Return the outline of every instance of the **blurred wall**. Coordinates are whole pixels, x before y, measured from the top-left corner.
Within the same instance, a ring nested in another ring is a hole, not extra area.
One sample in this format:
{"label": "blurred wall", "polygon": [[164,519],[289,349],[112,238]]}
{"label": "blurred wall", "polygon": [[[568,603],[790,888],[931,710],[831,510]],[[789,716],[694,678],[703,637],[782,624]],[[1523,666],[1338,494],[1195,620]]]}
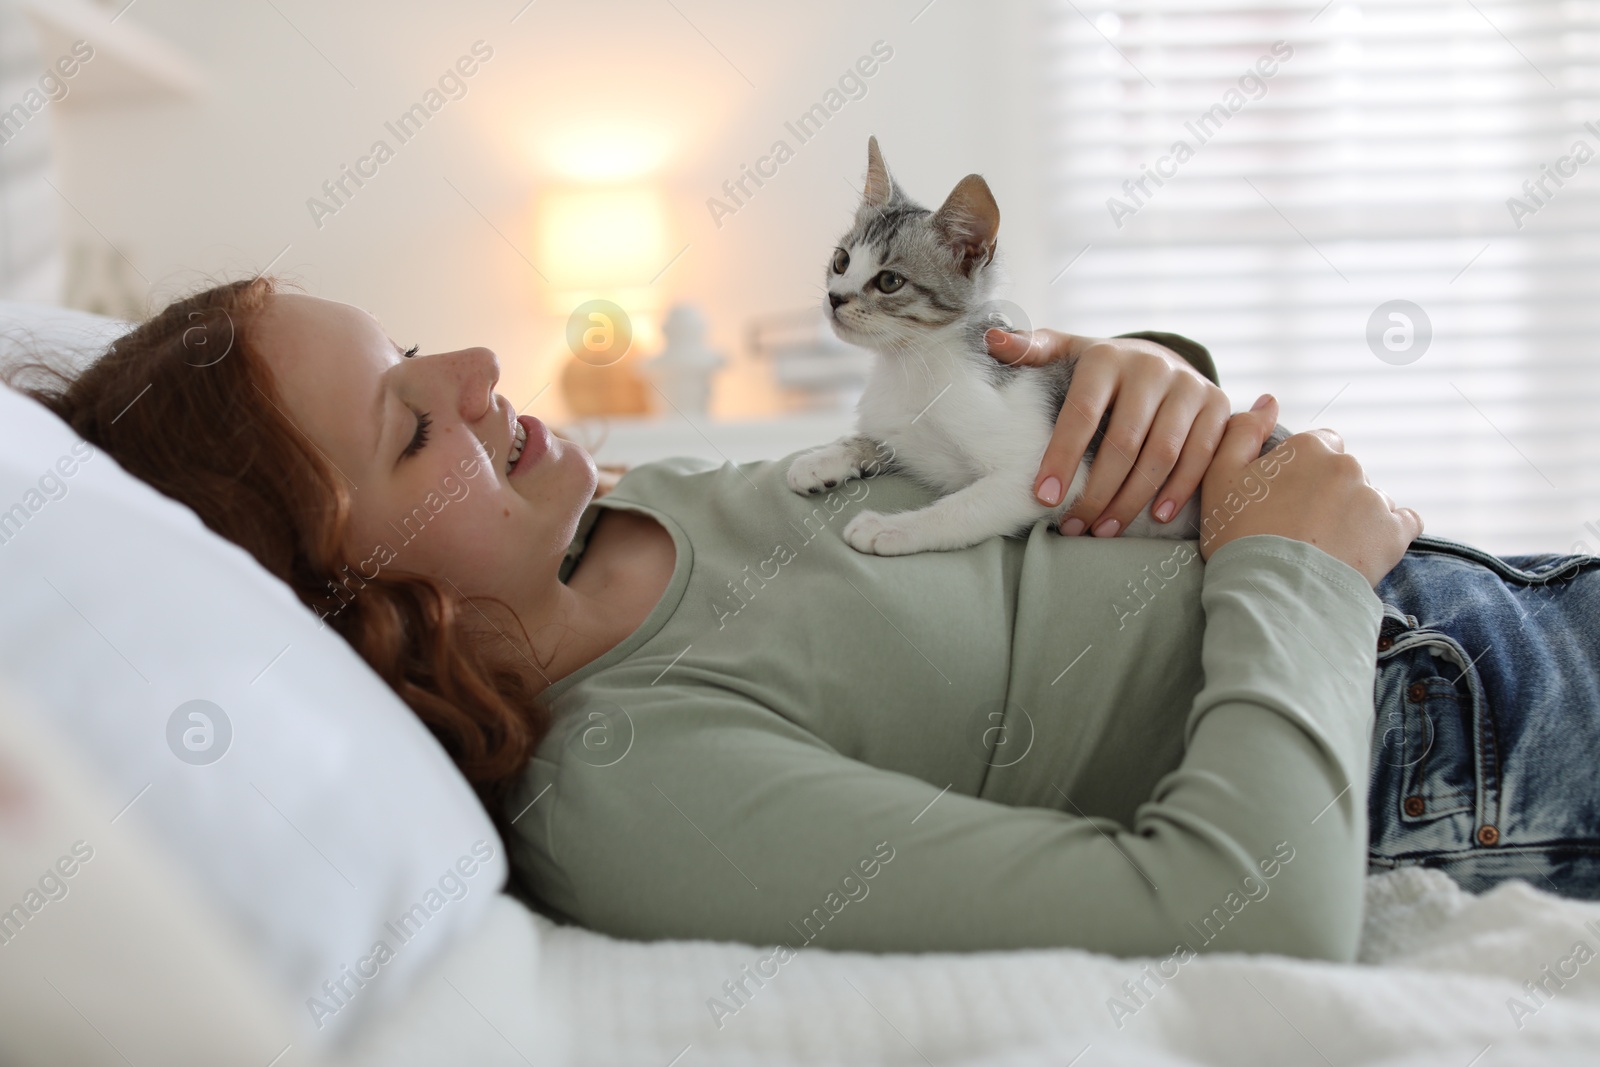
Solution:
{"label": "blurred wall", "polygon": [[[856,206],[868,134],[876,133],[898,181],[931,208],[970,170],[987,176],[1002,207],[1001,245],[1015,281],[1009,295],[1026,307],[1041,305],[1045,285],[1036,156],[1031,5],[954,0],[752,5],[723,0],[472,0],[457,3],[291,0],[142,0],[122,18],[167,38],[202,67],[207,88],[196,98],[63,109],[54,114],[63,223],[78,241],[110,240],[148,282],[153,303],[207,281],[273,267],[318,295],[348,301],[374,312],[399,342],[436,350],[485,343],[502,358],[502,391],[520,406],[547,384],[564,358],[564,315],[540,274],[532,217],[539,192],[578,180],[645,180],[663,189],[670,205],[671,248],[689,247],[652,287],[645,304],[693,299],[710,320],[714,344],[741,362],[719,380],[712,413],[725,416],[770,411],[774,401],[761,370],[745,359],[743,329],[749,316],[804,307],[820,299],[824,260]],[[481,39],[493,54],[403,146],[386,129]],[[804,145],[785,127],[824,96],[879,40],[892,54]],[[397,149],[334,215],[315,217],[306,203],[382,137]],[[732,214],[715,220],[706,202],[782,138],[795,154]],[[559,388],[550,388],[528,411],[563,418]]]}

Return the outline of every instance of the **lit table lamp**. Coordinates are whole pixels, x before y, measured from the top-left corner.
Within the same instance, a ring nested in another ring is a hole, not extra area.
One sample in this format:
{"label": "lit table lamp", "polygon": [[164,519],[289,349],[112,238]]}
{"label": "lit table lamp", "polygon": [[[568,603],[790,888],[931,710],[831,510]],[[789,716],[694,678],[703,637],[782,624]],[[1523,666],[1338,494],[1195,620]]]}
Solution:
{"label": "lit table lamp", "polygon": [[540,198],[536,213],[538,258],[550,282],[550,311],[567,318],[566,339],[570,355],[560,375],[565,402],[574,416],[645,414],[654,407],[652,391],[637,372],[637,333],[652,334],[660,302],[651,285],[671,259],[664,197],[650,186],[590,186],[547,190]]}

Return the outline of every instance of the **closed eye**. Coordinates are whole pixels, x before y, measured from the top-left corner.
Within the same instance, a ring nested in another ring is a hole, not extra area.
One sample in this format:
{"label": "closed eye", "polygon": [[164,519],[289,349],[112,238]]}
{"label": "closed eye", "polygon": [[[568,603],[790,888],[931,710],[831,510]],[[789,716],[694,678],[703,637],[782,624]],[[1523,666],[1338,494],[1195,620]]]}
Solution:
{"label": "closed eye", "polygon": [[416,430],[411,441],[402,452],[402,458],[408,458],[418,453],[426,444],[429,436],[428,432],[431,422],[429,413],[422,412],[417,414],[417,423]]}

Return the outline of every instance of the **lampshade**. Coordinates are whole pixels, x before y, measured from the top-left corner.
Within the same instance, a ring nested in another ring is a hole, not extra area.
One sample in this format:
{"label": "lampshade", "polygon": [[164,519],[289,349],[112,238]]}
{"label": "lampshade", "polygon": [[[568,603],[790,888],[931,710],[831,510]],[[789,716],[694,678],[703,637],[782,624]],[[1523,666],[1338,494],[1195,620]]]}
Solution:
{"label": "lampshade", "polygon": [[542,193],[536,211],[538,261],[554,290],[568,292],[603,292],[646,288],[670,260],[666,206],[660,191],[650,186],[557,188]]}

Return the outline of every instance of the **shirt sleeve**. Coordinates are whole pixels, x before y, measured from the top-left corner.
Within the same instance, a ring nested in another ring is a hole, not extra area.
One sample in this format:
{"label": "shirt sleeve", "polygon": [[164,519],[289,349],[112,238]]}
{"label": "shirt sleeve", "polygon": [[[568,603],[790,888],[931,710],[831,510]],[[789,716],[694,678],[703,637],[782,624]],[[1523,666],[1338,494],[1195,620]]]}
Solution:
{"label": "shirt sleeve", "polygon": [[1219,377],[1212,357],[1207,348],[1192,340],[1177,334],[1155,331],[1141,331],[1117,336],[1123,338],[1148,340],[1164,346],[1174,351],[1214,384],[1220,385]]}
{"label": "shirt sleeve", "polygon": [[1202,584],[1204,681],[1185,720],[1185,755],[1126,824],[1052,808],[1018,808],[968,796],[842,756],[799,727],[731,692],[660,690],[629,718],[627,753],[608,764],[577,751],[576,731],[555,760],[537,760],[524,785],[528,796],[555,787],[526,817],[543,820],[537,847],[513,842],[556,911],[602,932],[629,938],[734,939],[761,945],[878,951],[958,951],[1067,946],[1120,955],[1163,955],[1177,951],[1253,951],[1349,961],[1358,949],[1366,852],[1366,788],[1380,601],[1357,571],[1312,545],[1273,535],[1253,535],[1225,544],[1208,561]]}

